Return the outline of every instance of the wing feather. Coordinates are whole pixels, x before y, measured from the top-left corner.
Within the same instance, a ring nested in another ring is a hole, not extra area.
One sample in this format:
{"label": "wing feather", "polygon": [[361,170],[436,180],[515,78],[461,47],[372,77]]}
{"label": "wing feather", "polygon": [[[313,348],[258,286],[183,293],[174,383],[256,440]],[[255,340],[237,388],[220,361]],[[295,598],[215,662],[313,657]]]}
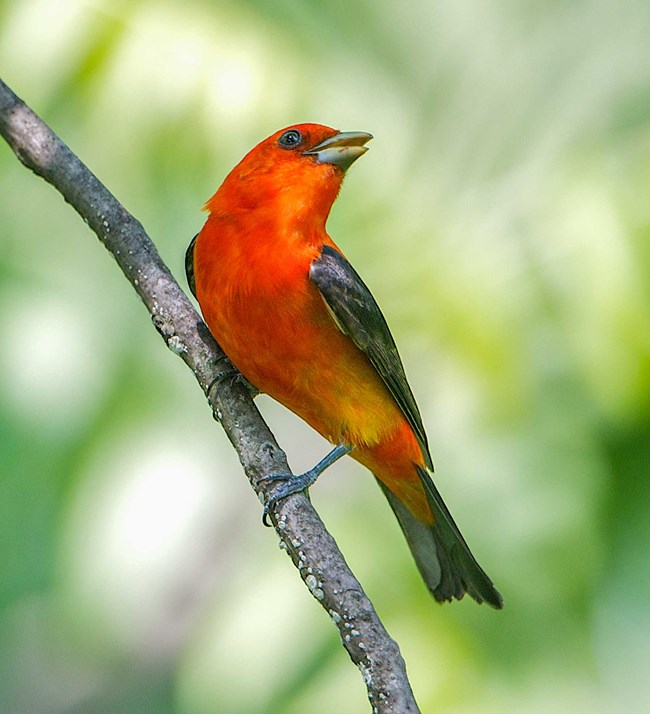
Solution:
{"label": "wing feather", "polygon": [[189,245],[185,255],[185,269],[187,281],[191,291],[196,299],[196,289],[194,271],[194,250],[196,241],[198,237],[198,233],[192,240]]}
{"label": "wing feather", "polygon": [[347,259],[332,247],[324,246],[320,257],[311,263],[309,276],[321,294],[333,319],[341,331],[353,340],[355,345],[365,353],[394,398],[414,432],[423,454],[427,467],[433,470],[433,465],[424,428],[419,410],[407,380],[397,348],[386,321],[369,289]]}

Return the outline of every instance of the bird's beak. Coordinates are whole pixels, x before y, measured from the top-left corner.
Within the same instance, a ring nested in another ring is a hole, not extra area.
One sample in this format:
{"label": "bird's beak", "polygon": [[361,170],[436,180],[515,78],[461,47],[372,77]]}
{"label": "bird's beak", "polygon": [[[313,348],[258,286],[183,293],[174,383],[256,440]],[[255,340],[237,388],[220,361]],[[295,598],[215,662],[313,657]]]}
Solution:
{"label": "bird's beak", "polygon": [[303,155],[316,157],[316,162],[332,164],[346,171],[354,161],[364,154],[369,149],[364,145],[374,137],[370,134],[365,132],[340,132],[315,146],[307,151],[303,152]]}

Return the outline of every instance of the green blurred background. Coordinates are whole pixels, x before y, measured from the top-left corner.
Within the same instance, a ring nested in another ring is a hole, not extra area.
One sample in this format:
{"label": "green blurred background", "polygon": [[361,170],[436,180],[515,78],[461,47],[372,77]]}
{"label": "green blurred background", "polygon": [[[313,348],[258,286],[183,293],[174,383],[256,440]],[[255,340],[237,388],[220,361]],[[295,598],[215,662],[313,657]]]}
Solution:
{"label": "green blurred background", "polygon": [[[506,610],[498,613],[469,601],[438,608],[421,583],[395,521],[372,478],[350,460],[335,466],[312,491],[313,500],[401,648],[424,713],[646,712],[650,710],[650,487],[650,4],[643,0],[585,0],[253,1],[6,0],[0,3],[0,69],[3,79],[38,112],[141,221],[183,286],[183,250],[203,223],[200,207],[249,147],[282,126],[308,120],[375,134],[370,152],[350,173],[328,227],[372,288],[391,325],[428,427],[440,488],[478,558],[505,596]],[[260,508],[189,370],[164,347],[136,296],[87,227],[50,187],[20,166],[7,147],[0,148],[0,711],[12,714],[280,714],[369,711],[361,678],[339,645],[337,632],[303,587],[273,534],[260,525]],[[326,452],[325,442],[266,397],[257,399],[295,469],[305,469]]]}

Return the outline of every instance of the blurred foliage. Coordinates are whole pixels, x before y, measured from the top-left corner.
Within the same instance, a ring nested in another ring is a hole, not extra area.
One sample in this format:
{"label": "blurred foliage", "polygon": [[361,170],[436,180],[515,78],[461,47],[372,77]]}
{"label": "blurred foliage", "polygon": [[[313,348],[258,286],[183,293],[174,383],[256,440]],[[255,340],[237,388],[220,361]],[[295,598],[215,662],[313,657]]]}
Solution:
{"label": "blurred foliage", "polygon": [[[430,433],[439,485],[475,552],[505,596],[502,614],[466,602],[438,608],[425,592],[387,507],[368,474],[351,462],[338,465],[313,490],[313,499],[402,649],[423,712],[648,712],[650,655],[650,200],[650,5],[642,0],[371,2],[223,1],[6,0],[0,4],[0,63],[4,80],[42,116],[143,223],[181,283],[183,252],[203,221],[199,209],[244,152],[277,128],[303,120],[375,133],[370,153],[352,170],[328,226],[374,291],[393,328]],[[0,150],[0,571],[0,710],[14,714],[362,712],[368,709],[361,681],[338,644],[335,630],[309,598],[270,532],[260,526],[260,509],[188,371],[161,343],[129,286],[83,224],[49,187],[24,170],[7,148]],[[258,400],[296,468],[306,468],[325,452],[322,440],[263,396]]]}

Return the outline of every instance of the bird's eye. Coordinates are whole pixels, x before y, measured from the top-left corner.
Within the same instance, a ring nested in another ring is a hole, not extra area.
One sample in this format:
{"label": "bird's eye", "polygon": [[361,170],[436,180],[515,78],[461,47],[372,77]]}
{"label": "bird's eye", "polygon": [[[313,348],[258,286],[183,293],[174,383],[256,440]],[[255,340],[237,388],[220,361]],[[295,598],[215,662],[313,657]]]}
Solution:
{"label": "bird's eye", "polygon": [[302,140],[302,136],[300,132],[294,128],[283,133],[278,140],[278,144],[283,148],[290,149],[294,148],[300,144]]}

